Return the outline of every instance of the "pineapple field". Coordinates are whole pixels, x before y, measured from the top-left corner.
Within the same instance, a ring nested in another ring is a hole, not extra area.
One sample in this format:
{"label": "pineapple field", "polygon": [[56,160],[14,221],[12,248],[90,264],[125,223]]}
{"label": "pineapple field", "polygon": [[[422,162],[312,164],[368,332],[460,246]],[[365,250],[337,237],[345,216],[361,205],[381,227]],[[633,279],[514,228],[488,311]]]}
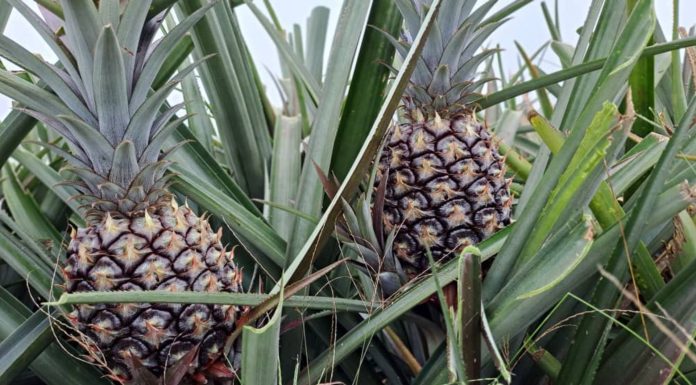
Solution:
{"label": "pineapple field", "polygon": [[[585,0],[587,13],[575,16],[581,27],[568,35],[555,0],[339,0],[335,29],[329,28],[330,10],[322,5],[306,14],[306,25],[286,26],[269,0],[0,0],[0,91],[12,104],[0,127],[0,385],[258,385],[381,384],[406,385],[481,384],[532,385],[696,385],[696,29],[678,22],[689,5],[663,1],[673,20],[658,17],[657,0]],[[502,27],[532,9],[546,23],[517,23],[546,36],[542,46],[500,47]],[[258,60],[258,47],[242,25],[253,18],[280,64],[277,72]],[[7,33],[10,17],[26,24],[47,50],[37,53],[26,37]]]}

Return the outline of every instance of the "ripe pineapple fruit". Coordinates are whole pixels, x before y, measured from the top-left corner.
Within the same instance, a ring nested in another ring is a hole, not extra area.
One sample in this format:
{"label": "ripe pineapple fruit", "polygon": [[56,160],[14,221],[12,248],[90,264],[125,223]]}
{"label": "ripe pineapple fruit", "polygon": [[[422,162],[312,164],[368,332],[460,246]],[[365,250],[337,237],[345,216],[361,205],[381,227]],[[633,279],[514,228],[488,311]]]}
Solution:
{"label": "ripe pineapple fruit", "polygon": [[[496,1],[488,1],[472,12],[476,1],[443,0],[437,19],[403,98],[400,122],[392,129],[380,158],[380,177],[388,176],[384,204],[384,225],[387,232],[397,231],[392,247],[409,279],[428,269],[427,246],[436,260],[453,256],[465,246],[478,243],[509,223],[512,203],[509,189],[510,181],[505,178],[505,166],[486,127],[478,121],[469,103],[472,99],[474,91],[487,80],[475,80],[477,66],[493,51],[476,52],[487,36],[504,21],[483,24],[482,20]],[[407,52],[411,39],[416,36],[430,0],[396,0],[404,19],[406,28],[401,41],[391,40],[403,56]]]}
{"label": "ripe pineapple fruit", "polygon": [[[107,2],[103,0],[98,8],[92,0],[62,0],[65,22],[62,46],[42,21],[20,0],[9,1],[46,36],[59,57],[60,66],[54,66],[40,60],[6,37],[0,37],[0,53],[42,80],[47,87],[44,92],[3,70],[0,78],[0,90],[27,107],[26,112],[56,130],[70,147],[70,153],[52,145],[66,160],[79,180],[74,184],[86,209],[87,225],[72,232],[66,261],[62,267],[67,292],[127,290],[147,290],[235,292],[241,290],[241,275],[221,241],[221,231],[214,232],[206,220],[186,206],[179,206],[167,191],[167,151],[162,151],[164,140],[182,119],[172,120],[180,105],[162,111],[167,96],[177,83],[192,67],[181,71],[179,76],[155,91],[151,90],[156,75],[177,41],[208,9],[201,9],[182,21],[155,46],[153,42],[164,16],[146,17],[152,1]],[[228,336],[234,328],[239,309],[234,306],[189,304],[99,304],[77,306],[69,317],[81,333],[89,352],[113,380],[123,383],[161,382],[157,377],[166,377],[166,383],[204,383],[208,374],[225,377],[233,374],[225,365],[224,347]],[[173,370],[176,362],[182,362],[183,371]]]}

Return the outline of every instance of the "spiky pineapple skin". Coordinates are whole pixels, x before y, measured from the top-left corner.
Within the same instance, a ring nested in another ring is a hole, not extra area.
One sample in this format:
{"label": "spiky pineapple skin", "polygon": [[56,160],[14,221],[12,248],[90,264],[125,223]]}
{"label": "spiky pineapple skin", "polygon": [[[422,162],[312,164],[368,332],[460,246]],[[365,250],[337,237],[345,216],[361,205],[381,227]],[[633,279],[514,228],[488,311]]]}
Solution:
{"label": "spiky pineapple skin", "polygon": [[505,178],[505,166],[492,137],[484,125],[477,121],[474,115],[466,111],[443,117],[433,112],[427,118],[421,109],[415,107],[406,110],[401,123],[393,128],[382,153],[379,167],[380,175],[388,174],[384,208],[384,226],[387,231],[397,230],[393,250],[410,279],[426,271],[430,265],[425,250],[429,249],[436,260],[446,260],[453,257],[466,246],[479,243],[510,222],[512,201],[509,190],[511,180]]}
{"label": "spiky pineapple skin", "polygon": [[[157,209],[154,213],[131,218],[113,218],[106,216],[103,221],[74,231],[68,249],[68,256],[64,269],[67,292],[166,290],[177,292],[191,291],[202,292],[237,292],[241,290],[241,273],[233,261],[232,252],[227,252],[221,242],[221,232],[215,233],[205,219],[198,216],[188,207],[180,207],[173,202]],[[237,306],[196,304],[86,304],[76,306],[71,318],[82,335],[87,337],[91,356],[102,353],[112,377],[127,383],[132,377],[130,358],[135,358],[156,376],[161,376],[163,368],[170,367],[193,348],[199,349],[191,368],[191,374],[199,373],[217,362],[224,361],[224,347],[228,336],[234,329],[240,310]]]}

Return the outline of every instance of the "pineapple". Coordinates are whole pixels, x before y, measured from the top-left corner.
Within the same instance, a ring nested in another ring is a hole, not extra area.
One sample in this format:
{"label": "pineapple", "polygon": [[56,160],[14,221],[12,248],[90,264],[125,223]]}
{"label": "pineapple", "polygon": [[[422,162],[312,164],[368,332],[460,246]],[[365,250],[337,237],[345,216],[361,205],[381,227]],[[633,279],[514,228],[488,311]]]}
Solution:
{"label": "pineapple", "polygon": [[[2,37],[2,55],[32,73],[46,84],[45,91],[37,97],[25,91],[27,83],[2,70],[0,90],[27,107],[25,111],[57,131],[71,149],[70,154],[61,147],[51,146],[64,157],[79,180],[75,182],[79,200],[84,204],[87,226],[72,231],[66,258],[62,267],[67,292],[163,290],[210,292],[238,292],[241,288],[241,274],[221,241],[221,230],[214,232],[207,220],[185,205],[178,205],[167,189],[168,149],[163,151],[164,138],[182,121],[173,117],[181,105],[162,110],[167,96],[177,83],[192,67],[181,71],[179,76],[155,91],[150,90],[156,75],[175,43],[208,9],[201,9],[184,20],[155,46],[153,42],[164,15],[146,18],[151,1],[108,2],[103,0],[98,7],[90,0],[64,0],[62,4],[65,22],[62,44],[56,44],[60,66],[44,63],[7,38]],[[113,380],[122,383],[142,383],[144,379],[167,378],[166,383],[173,384],[171,372],[187,373],[173,382],[202,383],[213,377],[225,377],[234,374],[224,364],[226,339],[234,329],[239,310],[236,306],[191,304],[99,304],[76,306],[70,316],[89,352]],[[52,34],[45,24],[20,0],[11,0],[12,5],[36,24],[40,32]],[[178,361],[185,370],[173,370]]]}
{"label": "pineapple", "polygon": [[[442,2],[436,22],[424,48],[423,53],[402,99],[402,112],[399,123],[390,132],[379,161],[380,177],[388,180],[385,191],[383,220],[386,232],[396,231],[392,249],[410,280],[428,268],[427,248],[436,260],[450,257],[466,246],[480,242],[510,222],[512,201],[509,190],[510,180],[505,179],[505,167],[494,141],[484,124],[477,121],[473,108],[468,103],[475,97],[474,91],[487,80],[474,79],[477,68],[493,51],[476,52],[485,39],[504,21],[482,24],[482,20],[496,1],[488,1],[472,12],[476,1],[446,0]],[[416,36],[430,0],[396,0],[397,4],[404,18],[406,27],[401,41],[392,40],[401,54],[406,52],[412,38]]]}

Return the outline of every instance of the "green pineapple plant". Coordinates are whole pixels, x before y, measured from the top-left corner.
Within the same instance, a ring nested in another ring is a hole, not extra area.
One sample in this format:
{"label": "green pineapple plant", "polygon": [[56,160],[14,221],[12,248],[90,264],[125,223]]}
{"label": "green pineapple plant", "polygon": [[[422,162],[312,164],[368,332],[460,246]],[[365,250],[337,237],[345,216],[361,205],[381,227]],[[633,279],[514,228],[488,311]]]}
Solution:
{"label": "green pineapple plant", "polygon": [[[544,2],[541,9],[551,36],[549,47],[528,55],[519,47],[523,65],[512,73],[495,48],[502,24],[532,1],[485,2],[442,0],[344,1],[333,38],[328,40],[329,9],[320,7],[310,13],[306,27],[287,28],[271,2],[207,1],[39,1],[51,28],[22,1],[0,2],[0,26],[11,8],[38,28],[59,61],[49,65],[21,47],[21,39],[0,38],[0,54],[25,70],[0,70],[0,89],[19,105],[0,125],[1,193],[0,246],[0,384],[178,383],[313,384],[319,383],[402,384],[490,383],[676,384],[694,382],[692,352],[695,259],[689,240],[696,239],[690,208],[694,201],[692,65],[674,51],[695,44],[694,37],[665,39],[655,24],[652,1],[596,2],[577,38],[561,35],[558,19]],[[241,17],[258,19],[279,53],[283,71],[274,84],[262,84],[253,36],[245,36]],[[51,328],[62,327],[63,314],[78,332],[80,348]],[[549,68],[541,55],[554,53],[564,69]],[[268,95],[280,90],[280,107]]]}
{"label": "green pineapple plant", "polygon": [[[42,98],[34,99],[25,94],[27,84],[5,72],[3,91],[25,104],[23,110],[60,134],[69,151],[54,145],[49,146],[68,161],[67,169],[78,178],[67,182],[77,190],[76,199],[84,211],[85,225],[71,230],[67,254],[60,267],[66,292],[166,290],[173,292],[236,292],[241,290],[242,275],[233,260],[233,254],[223,246],[221,230],[214,231],[208,221],[186,205],[179,205],[167,188],[170,176],[165,174],[169,164],[168,153],[177,149],[164,147],[165,140],[183,119],[172,118],[182,105],[163,108],[166,98],[180,79],[194,68],[190,67],[157,91],[151,92],[152,84],[179,37],[205,14],[206,7],[185,20],[154,48],[155,34],[162,22],[162,13],[148,16],[149,2],[128,2],[122,9],[118,3],[96,5],[90,1],[63,3],[65,45],[59,48],[61,69],[33,57],[11,40],[3,37],[4,57],[30,72],[47,85],[46,89],[36,89]],[[112,380],[122,383],[141,383],[142,379],[164,377],[168,368],[176,373],[166,378],[169,384],[180,380],[204,383],[210,374],[234,377],[224,354],[227,338],[234,329],[239,309],[230,305],[118,303],[114,304],[78,305],[68,317],[80,335],[76,338]],[[46,27],[24,3],[14,1],[12,5],[42,28]]]}
{"label": "green pineapple plant", "polygon": [[[399,124],[394,127],[388,138],[380,159],[380,175],[388,175],[384,199],[384,225],[387,232],[397,228],[393,249],[408,275],[412,277],[426,270],[429,264],[425,252],[426,246],[436,259],[451,258],[467,246],[479,243],[510,222],[512,203],[509,188],[510,181],[505,176],[505,166],[489,129],[474,115],[475,106],[470,104],[486,79],[477,79],[476,75],[479,65],[493,54],[494,50],[479,50],[481,46],[503,21],[487,22],[484,18],[495,2],[489,0],[474,11],[474,2],[451,2],[444,2],[433,27],[440,34],[426,41],[421,57],[403,97]],[[404,16],[406,28],[402,34],[408,40],[394,43],[403,56],[409,46],[409,40],[416,35],[429,8],[429,2],[398,1],[397,5]]]}

